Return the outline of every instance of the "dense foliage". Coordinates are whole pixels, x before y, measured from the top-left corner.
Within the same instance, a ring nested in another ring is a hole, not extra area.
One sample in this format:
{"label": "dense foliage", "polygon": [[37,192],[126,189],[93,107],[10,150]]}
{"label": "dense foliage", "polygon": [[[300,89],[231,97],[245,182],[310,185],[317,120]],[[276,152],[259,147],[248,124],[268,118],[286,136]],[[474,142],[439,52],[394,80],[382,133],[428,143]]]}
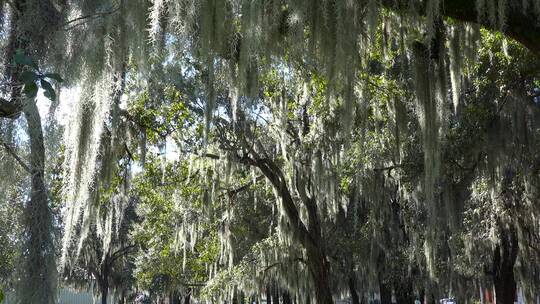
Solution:
{"label": "dense foliage", "polygon": [[0,2],[1,45],[4,51],[0,95],[0,290],[16,291],[20,303],[56,303],[58,286],[92,290],[103,302],[132,302],[142,294],[157,302],[167,297],[171,304],[195,300],[211,303],[242,303],[263,299],[268,303],[331,303],[343,297],[360,304],[376,297],[383,303],[412,303],[416,297],[431,301],[450,296],[462,301],[479,300],[479,290],[494,290],[498,303],[513,303],[518,290],[531,303],[539,297],[540,269],[539,147],[540,89],[540,1],[475,0],[361,0],[357,1],[221,0],[14,0]]}

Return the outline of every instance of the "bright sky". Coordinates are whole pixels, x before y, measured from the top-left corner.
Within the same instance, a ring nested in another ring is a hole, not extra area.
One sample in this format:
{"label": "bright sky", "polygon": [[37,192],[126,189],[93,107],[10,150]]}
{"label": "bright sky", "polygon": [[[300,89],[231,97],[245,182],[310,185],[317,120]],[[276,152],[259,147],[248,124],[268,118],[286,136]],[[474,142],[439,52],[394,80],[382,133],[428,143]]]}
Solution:
{"label": "bright sky", "polygon": [[[63,88],[59,95],[59,106],[57,110],[57,116],[58,122],[62,125],[67,124],[70,118],[70,115],[74,114],[75,109],[75,105],[78,100],[80,89],[78,88]],[[43,122],[47,121],[51,101],[43,96],[43,91],[41,88],[38,93],[37,102],[39,111]]]}

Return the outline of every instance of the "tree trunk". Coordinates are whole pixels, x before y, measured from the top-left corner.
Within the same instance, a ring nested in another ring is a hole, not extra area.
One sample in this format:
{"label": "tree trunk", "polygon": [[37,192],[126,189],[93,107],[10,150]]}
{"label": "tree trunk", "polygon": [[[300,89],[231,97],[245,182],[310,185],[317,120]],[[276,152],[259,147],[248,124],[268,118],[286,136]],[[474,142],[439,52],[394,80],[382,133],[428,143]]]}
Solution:
{"label": "tree trunk", "polygon": [[273,294],[272,302],[276,304],[279,304],[280,303],[279,298],[280,294],[279,296],[279,288],[276,286],[275,286]]}
{"label": "tree trunk", "polygon": [[108,291],[108,287],[106,283],[102,283],[101,287],[100,285],[101,293],[101,304],[107,304]]}
{"label": "tree trunk", "polygon": [[495,295],[497,304],[513,304],[515,299],[516,291],[516,283],[514,273],[514,265],[517,257],[518,247],[516,234],[513,228],[512,228],[502,230],[500,243],[495,247],[493,268],[495,291]]}
{"label": "tree trunk", "polygon": [[174,291],[170,293],[170,298],[169,302],[172,304],[181,304],[181,295],[176,291]]}
{"label": "tree trunk", "polygon": [[[26,236],[24,254],[24,274],[21,279],[17,291],[20,302],[24,304],[38,303],[51,304],[56,302],[56,267],[53,237],[52,211],[49,209],[47,191],[44,180],[44,174],[45,152],[41,119],[35,101],[23,99],[20,85],[14,85],[11,89],[11,101],[3,104],[12,107],[15,111],[14,115],[0,111],[0,117],[11,118],[17,118],[22,108],[27,122],[27,133],[30,143],[30,152],[28,168],[26,168],[31,176],[31,188],[30,199],[24,209],[24,227]],[[7,46],[4,54],[6,79],[18,81],[21,68],[12,66],[11,61],[17,49],[28,51],[28,42],[24,38],[24,33],[18,27],[22,12],[24,12],[28,4],[26,0],[16,0],[11,3],[16,13],[12,14],[11,26]]]}
{"label": "tree trunk", "polygon": [[107,304],[107,300],[109,289],[109,269],[107,268],[107,264],[108,258],[106,258],[104,263],[102,264],[101,269],[101,274],[100,274],[98,282],[101,294],[101,304]]}
{"label": "tree trunk", "polygon": [[291,226],[292,234],[300,240],[302,246],[305,248],[307,257],[307,265],[314,285],[317,304],[332,304],[333,302],[329,279],[329,265],[324,250],[324,246],[318,213],[318,207],[314,198],[310,197],[306,194],[305,185],[302,177],[298,177],[296,187],[300,194],[301,200],[308,212],[308,228],[303,224],[286,180],[281,169],[272,161],[268,159],[242,159],[241,161],[259,168],[272,184],[282,199],[281,202],[289,223]]}
{"label": "tree trunk", "polygon": [[356,290],[356,281],[354,277],[354,274],[351,274],[348,281],[349,290],[352,302],[352,304],[360,304],[360,301],[359,296]]}
{"label": "tree trunk", "polygon": [[392,303],[391,298],[392,300],[392,292],[390,287],[388,284],[381,282],[380,281],[379,289],[380,287],[380,292],[381,304],[390,304]]}
{"label": "tree trunk", "polygon": [[271,288],[268,286],[267,285],[266,292],[266,304],[271,304],[272,302],[272,297]]}
{"label": "tree trunk", "polygon": [[411,280],[406,280],[406,282],[400,283],[396,289],[396,300],[398,304],[404,304],[413,303],[414,301],[413,293],[413,289]]}
{"label": "tree trunk", "polygon": [[101,304],[107,304],[108,300],[108,291],[109,293],[108,279],[106,278],[100,282],[101,298]]}
{"label": "tree trunk", "polygon": [[310,272],[314,283],[315,293],[315,297],[317,304],[333,304],[332,294],[330,290],[329,275],[329,270],[328,263],[324,254],[320,248],[316,250],[315,248],[311,248],[307,250],[307,261]]}
{"label": "tree trunk", "polygon": [[190,304],[191,294],[191,290],[188,290],[187,294],[184,297],[184,304]]}
{"label": "tree trunk", "polygon": [[27,254],[25,261],[26,281],[22,292],[26,293],[22,299],[22,303],[55,303],[56,295],[56,272],[55,253],[53,239],[52,213],[48,205],[48,198],[44,178],[44,165],[45,153],[41,121],[38,109],[34,100],[28,100],[23,110],[27,123],[27,131],[30,142],[30,149],[31,189],[30,200],[27,204],[24,211],[25,221],[25,228],[28,234],[27,247]]}
{"label": "tree trunk", "polygon": [[283,294],[283,304],[292,304],[292,301],[290,295],[288,291],[285,291]]}
{"label": "tree trunk", "polygon": [[[307,262],[315,287],[315,297],[317,304],[332,304],[333,302],[329,279],[329,266],[324,249],[324,244],[322,240],[322,231],[318,212],[318,208],[315,199],[306,197],[302,199],[302,200],[308,211],[308,231],[309,239],[305,243],[308,262]],[[298,187],[303,187],[303,185],[299,183]]]}

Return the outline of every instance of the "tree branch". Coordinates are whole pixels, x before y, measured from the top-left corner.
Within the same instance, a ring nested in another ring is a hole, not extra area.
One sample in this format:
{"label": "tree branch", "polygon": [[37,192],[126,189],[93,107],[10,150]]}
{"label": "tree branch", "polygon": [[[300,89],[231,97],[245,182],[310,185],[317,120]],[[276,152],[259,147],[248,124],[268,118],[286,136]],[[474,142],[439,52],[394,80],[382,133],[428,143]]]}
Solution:
{"label": "tree branch", "polygon": [[185,286],[188,287],[203,287],[207,285],[207,283],[205,282],[181,282],[180,284]]}
{"label": "tree branch", "polygon": [[[121,5],[119,5],[116,8],[106,12],[100,12],[92,14],[81,16],[67,21],[58,27],[63,28],[73,23],[87,19],[95,19],[101,17],[102,17],[113,14],[121,9]],[[79,23],[64,29],[66,30],[70,30],[75,27],[80,25],[84,23]]]}
{"label": "tree branch", "polygon": [[382,171],[391,171],[395,169],[401,168],[406,166],[410,166],[411,164],[406,163],[404,164],[397,164],[385,167],[377,168],[373,168],[373,171],[377,172]]}
{"label": "tree branch", "polygon": [[131,244],[131,245],[124,247],[113,253],[111,256],[108,264],[111,265],[119,258],[128,253],[138,245],[135,244]]}
{"label": "tree branch", "polygon": [[[491,24],[487,18],[479,18],[476,9],[475,1],[469,0],[448,0],[443,2],[441,9],[441,15],[460,21],[474,23],[478,24],[492,31],[499,31],[521,43],[525,47],[538,56],[540,56],[540,25],[538,18],[534,9],[523,10],[521,5],[515,5],[513,1],[509,1],[506,8],[506,23],[501,29],[498,25]],[[383,6],[391,10],[403,12],[407,11],[409,7],[409,0],[381,0]],[[425,15],[425,8],[420,9]]]}
{"label": "tree branch", "polygon": [[12,155],[13,158],[20,164],[23,169],[29,173],[32,173],[31,169],[28,164],[25,163],[23,159],[16,154],[13,148],[6,143],[2,141],[0,141],[0,142],[7,152]]}
{"label": "tree branch", "polygon": [[248,189],[253,185],[258,182],[264,179],[265,178],[263,175],[259,175],[261,176],[256,177],[254,181],[253,180],[237,188],[230,190],[227,191],[228,196],[230,197],[234,197],[239,193]]}
{"label": "tree branch", "polygon": [[217,160],[220,159],[220,156],[215,154],[209,153],[205,153],[201,155],[200,156],[200,157],[204,157],[213,159]]}

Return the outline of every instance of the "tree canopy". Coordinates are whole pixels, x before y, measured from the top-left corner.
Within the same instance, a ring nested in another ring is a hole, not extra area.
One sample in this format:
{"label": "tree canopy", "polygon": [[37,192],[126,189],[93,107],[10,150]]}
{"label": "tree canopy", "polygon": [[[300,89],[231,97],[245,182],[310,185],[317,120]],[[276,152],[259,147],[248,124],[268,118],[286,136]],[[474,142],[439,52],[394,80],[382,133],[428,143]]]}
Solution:
{"label": "tree canopy", "polygon": [[539,297],[540,241],[539,202],[540,138],[540,0],[476,0],[299,0],[13,0],[0,2],[1,47],[4,54],[0,84],[0,198],[0,290],[15,290],[20,303],[57,303],[58,288],[92,289],[105,302],[132,302],[142,293],[157,302],[167,297],[170,302],[242,303],[263,300],[267,303],[333,303],[343,297],[360,304],[376,297],[382,303],[411,303],[422,296],[427,302],[450,296],[465,302],[478,299],[483,290],[494,291],[498,303],[513,303],[518,292],[530,303]]}

